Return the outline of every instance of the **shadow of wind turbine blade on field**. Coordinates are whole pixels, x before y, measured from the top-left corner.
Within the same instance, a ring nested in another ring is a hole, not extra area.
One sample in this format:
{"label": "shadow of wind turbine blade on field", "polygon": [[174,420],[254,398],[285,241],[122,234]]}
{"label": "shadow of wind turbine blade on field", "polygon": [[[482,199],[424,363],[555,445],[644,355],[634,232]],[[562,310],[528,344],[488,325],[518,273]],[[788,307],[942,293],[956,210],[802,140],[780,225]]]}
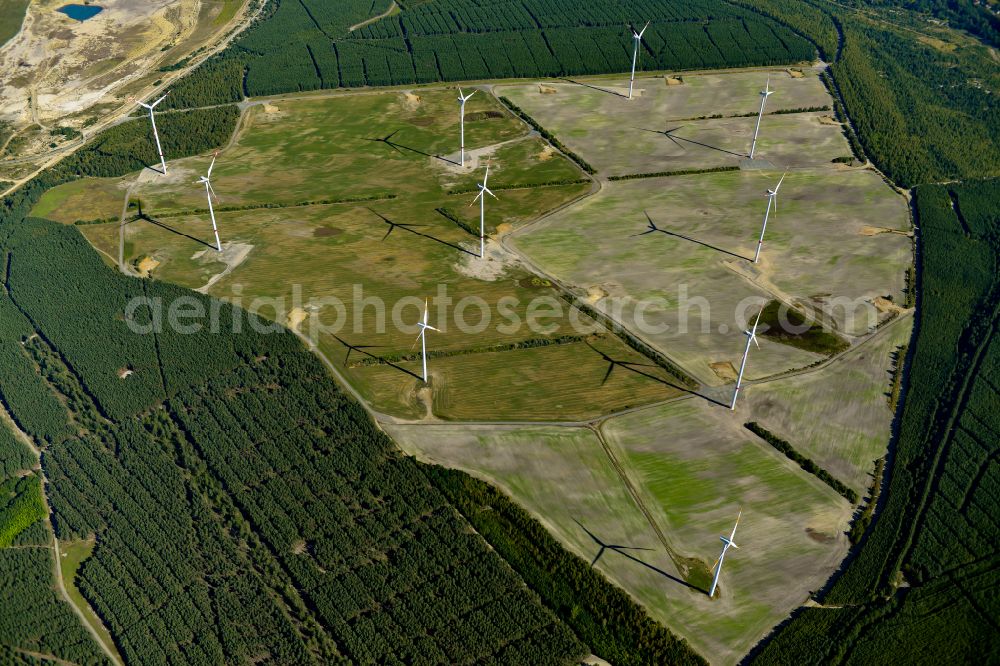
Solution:
{"label": "shadow of wind turbine blade on field", "polygon": [[657,229],[666,235],[678,238],[735,258],[747,261],[752,261],[752,257],[747,257],[711,244],[683,234],[663,229]]}
{"label": "shadow of wind turbine blade on field", "polygon": [[667,579],[693,590],[707,594],[707,590],[698,587],[654,565],[650,564],[635,556],[621,550],[616,550],[620,555],[654,572]]}
{"label": "shadow of wind turbine blade on field", "polygon": [[611,90],[565,77],[559,77],[559,80],[596,90],[607,94],[614,95],[627,99],[627,96],[617,91]]}
{"label": "shadow of wind turbine blade on field", "polygon": [[216,246],[204,240],[191,235],[185,232],[181,231],[143,213],[137,216],[133,222],[144,221],[148,222],[153,225],[171,233],[184,237],[210,248],[216,250]]}
{"label": "shadow of wind turbine blade on field", "polygon": [[[366,351],[365,348],[369,348],[380,347],[373,345],[352,345],[335,335],[332,336],[348,348],[348,357],[351,351],[356,351],[363,355],[376,360],[379,365],[386,365],[393,368],[418,380],[423,380],[423,378],[415,373],[393,362]],[[345,367],[346,365],[347,357],[345,357]]]}
{"label": "shadow of wind turbine blade on field", "polygon": [[431,154],[427,152],[392,140],[392,137],[400,131],[400,128],[383,137],[379,138],[364,137],[364,140],[373,142],[384,143],[398,152],[402,154],[404,150],[415,154],[440,160],[446,163],[456,166],[463,166],[458,162],[454,161],[439,155]]}
{"label": "shadow of wind turbine blade on field", "polygon": [[743,159],[747,157],[747,153],[739,153],[698,141],[678,136],[673,133],[685,126],[680,126],[676,128],[665,130],[654,130],[640,127],[636,127],[637,130],[659,134],[664,136],[680,147],[678,141],[682,141],[705,148]]}

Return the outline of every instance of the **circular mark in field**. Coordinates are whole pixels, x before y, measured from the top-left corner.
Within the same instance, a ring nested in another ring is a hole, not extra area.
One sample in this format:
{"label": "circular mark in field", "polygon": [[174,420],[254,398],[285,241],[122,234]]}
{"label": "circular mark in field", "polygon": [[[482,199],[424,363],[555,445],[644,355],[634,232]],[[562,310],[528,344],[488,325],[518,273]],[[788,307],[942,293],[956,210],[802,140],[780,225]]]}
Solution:
{"label": "circular mark in field", "polygon": [[721,334],[727,334],[729,331],[729,326],[726,324],[720,324],[718,328],[718,332]]}

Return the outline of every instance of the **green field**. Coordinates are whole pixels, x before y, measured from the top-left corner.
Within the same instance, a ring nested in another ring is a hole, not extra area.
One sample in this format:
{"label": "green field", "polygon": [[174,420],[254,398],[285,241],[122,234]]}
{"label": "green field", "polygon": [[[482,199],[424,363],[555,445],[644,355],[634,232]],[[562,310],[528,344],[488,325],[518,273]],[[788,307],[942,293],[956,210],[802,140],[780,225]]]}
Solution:
{"label": "green field", "polygon": [[674,626],[683,627],[706,643],[701,649],[724,663],[734,663],[778,621],[807,598],[835,568],[846,552],[845,528],[852,511],[848,503],[822,483],[801,472],[799,468],[731,420],[719,418],[718,408],[702,401],[690,400],[643,410],[607,421],[602,430],[649,507],[656,507],[661,527],[674,548],[711,566],[719,551],[718,535],[729,532],[740,508],[743,512],[736,540],[741,547],[727,558],[716,601],[697,595],[672,613]]}
{"label": "green field", "polygon": [[91,221],[101,219],[107,219],[117,221],[120,216],[128,183],[121,182],[116,179],[92,178],[82,178],[47,191],[31,211],[31,216],[42,217],[69,224],[79,221]]}
{"label": "green field", "polygon": [[[219,156],[212,183],[220,198],[217,217],[226,252],[214,253],[202,188],[191,183],[207,167],[206,158],[172,160],[166,178],[148,172],[118,180],[87,181],[106,194],[87,202],[86,214],[97,220],[124,206],[124,191],[131,186],[132,198],[124,241],[124,261],[134,269],[151,269],[151,275],[249,306],[258,298],[283,300],[261,308],[262,313],[311,337],[325,356],[338,362],[347,352],[344,343],[371,345],[379,357],[411,356],[421,300],[431,298],[433,323],[443,331],[429,334],[429,351],[450,356],[430,359],[432,414],[442,418],[585,418],[678,395],[668,376],[607,332],[584,342],[556,288],[534,279],[517,258],[490,238],[486,260],[477,258],[478,206],[470,206],[481,171],[452,165],[457,119],[452,90],[420,89],[412,93],[365,94],[304,101],[272,101],[249,108],[234,142]],[[481,91],[467,106],[466,139],[470,163],[490,161],[490,184],[499,198],[489,202],[487,234],[507,233],[591,191],[578,168],[532,135],[489,96]],[[427,414],[417,356],[386,365],[357,354],[341,370],[375,409],[403,418],[419,418]],[[69,222],[81,217],[74,200],[86,187],[75,182],[48,191],[33,212]],[[114,224],[86,224],[79,228],[106,257],[118,255]],[[460,317],[474,332],[459,328],[460,301],[477,298],[489,309],[490,323],[478,331],[482,313],[477,305],[469,306]],[[386,303],[385,321],[381,324],[374,308],[354,299],[355,293]],[[600,354],[636,365],[603,379],[609,364]],[[528,327],[530,302],[543,297],[534,331]],[[444,286],[455,307],[439,306],[438,288]],[[537,346],[560,336],[573,336],[568,344]],[[528,345],[530,349],[489,351],[509,345]],[[595,329],[593,321],[580,315],[586,333]],[[523,324],[509,329],[508,312]],[[373,140],[399,130],[387,143]],[[491,384],[482,382],[484,374],[496,376]],[[344,303],[342,314],[330,299]],[[396,323],[390,309],[399,303]]]}

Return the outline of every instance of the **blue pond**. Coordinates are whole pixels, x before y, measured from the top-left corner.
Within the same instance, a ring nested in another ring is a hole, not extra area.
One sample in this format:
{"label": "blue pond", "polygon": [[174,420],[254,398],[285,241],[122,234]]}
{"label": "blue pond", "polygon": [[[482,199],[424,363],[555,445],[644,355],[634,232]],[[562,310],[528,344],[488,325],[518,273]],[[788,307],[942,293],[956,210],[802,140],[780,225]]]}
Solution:
{"label": "blue pond", "polygon": [[68,4],[56,10],[63,13],[71,18],[81,22],[91,18],[102,11],[103,7],[92,5]]}

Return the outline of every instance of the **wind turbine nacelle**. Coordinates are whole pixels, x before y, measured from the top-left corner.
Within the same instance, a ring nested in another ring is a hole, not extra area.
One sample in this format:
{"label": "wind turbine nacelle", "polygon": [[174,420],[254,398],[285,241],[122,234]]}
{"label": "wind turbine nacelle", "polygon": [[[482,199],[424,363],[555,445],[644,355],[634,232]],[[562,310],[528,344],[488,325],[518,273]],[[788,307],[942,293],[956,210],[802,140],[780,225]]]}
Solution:
{"label": "wind turbine nacelle", "polygon": [[738,548],[740,547],[728,538],[720,535],[720,540],[724,543],[726,548],[731,547]]}

